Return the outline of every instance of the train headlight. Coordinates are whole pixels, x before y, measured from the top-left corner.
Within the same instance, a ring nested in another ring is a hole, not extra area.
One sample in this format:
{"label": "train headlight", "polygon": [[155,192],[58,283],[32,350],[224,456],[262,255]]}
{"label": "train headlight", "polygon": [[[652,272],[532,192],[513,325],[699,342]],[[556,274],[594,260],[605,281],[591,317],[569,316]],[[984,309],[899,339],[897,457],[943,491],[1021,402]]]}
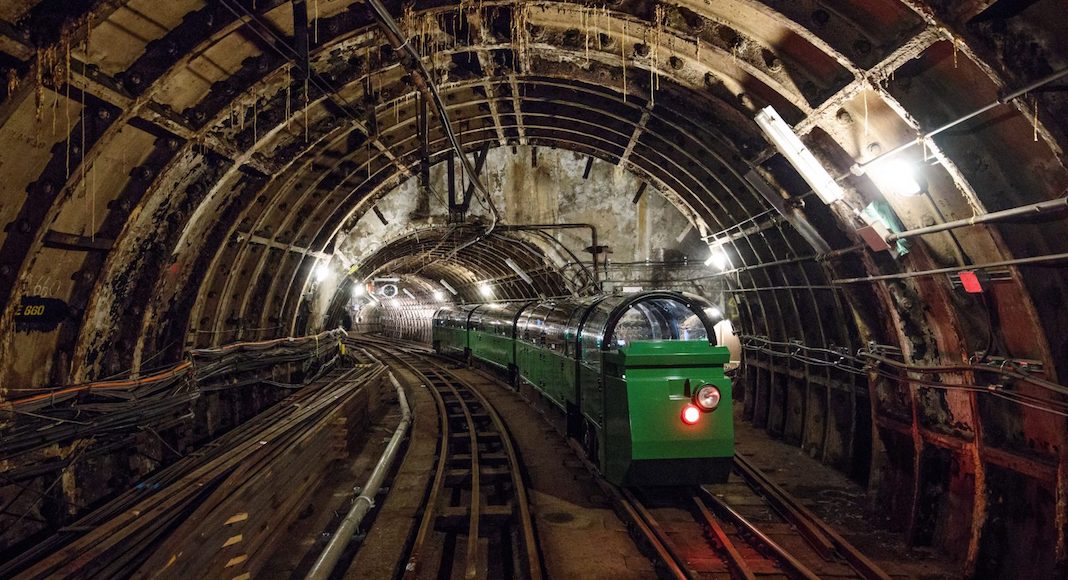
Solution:
{"label": "train headlight", "polygon": [[703,411],[711,411],[718,407],[721,400],[721,394],[718,388],[712,385],[706,384],[698,389],[693,398],[694,403]]}

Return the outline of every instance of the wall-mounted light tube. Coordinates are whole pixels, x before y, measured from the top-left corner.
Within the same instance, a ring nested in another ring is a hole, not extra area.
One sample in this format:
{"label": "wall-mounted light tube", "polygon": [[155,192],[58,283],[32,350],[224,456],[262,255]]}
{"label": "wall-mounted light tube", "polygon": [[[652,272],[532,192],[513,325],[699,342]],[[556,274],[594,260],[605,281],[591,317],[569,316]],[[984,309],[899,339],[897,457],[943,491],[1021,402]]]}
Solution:
{"label": "wall-mounted light tube", "polygon": [[402,292],[412,300],[416,300],[416,297],[407,288],[403,288],[405,289],[402,289]]}
{"label": "wall-mounted light tube", "polygon": [[506,265],[510,268],[522,279],[528,284],[532,286],[534,285],[532,278],[516,263],[510,258],[507,258],[505,261]]}
{"label": "wall-mounted light tube", "polygon": [[443,279],[442,279],[438,281],[442,286],[452,294],[454,295],[458,295],[458,291],[454,288],[447,282]]}
{"label": "wall-mounted light tube", "polygon": [[843,198],[844,194],[843,190],[812,153],[802,142],[792,129],[770,105],[761,110],[754,119],[775,147],[799,173],[825,204],[830,204]]}

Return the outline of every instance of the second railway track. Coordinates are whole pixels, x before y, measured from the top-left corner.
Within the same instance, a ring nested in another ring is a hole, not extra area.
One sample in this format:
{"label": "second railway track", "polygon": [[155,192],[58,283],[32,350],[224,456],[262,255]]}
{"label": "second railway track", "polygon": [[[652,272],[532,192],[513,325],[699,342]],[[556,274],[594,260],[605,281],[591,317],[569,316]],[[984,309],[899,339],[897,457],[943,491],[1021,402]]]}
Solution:
{"label": "second railway track", "polygon": [[352,346],[367,349],[381,358],[396,362],[420,377],[434,399],[439,421],[440,435],[438,459],[419,523],[408,545],[401,575],[406,578],[512,578],[541,579],[543,573],[519,459],[505,425],[494,408],[478,390],[456,376],[424,350],[378,339],[363,338],[351,341]]}

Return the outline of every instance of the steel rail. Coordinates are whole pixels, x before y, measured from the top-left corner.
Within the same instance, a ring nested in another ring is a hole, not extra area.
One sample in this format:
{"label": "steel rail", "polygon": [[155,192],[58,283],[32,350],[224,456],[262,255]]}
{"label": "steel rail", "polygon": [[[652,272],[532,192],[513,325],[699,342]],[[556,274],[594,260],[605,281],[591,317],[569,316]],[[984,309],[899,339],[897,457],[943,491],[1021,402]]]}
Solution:
{"label": "steel rail", "polygon": [[[349,342],[366,345],[382,352],[424,378],[438,408],[442,434],[436,474],[427,498],[419,528],[412,542],[403,572],[405,579],[421,577],[422,554],[437,517],[438,500],[446,486],[445,476],[451,453],[449,443],[452,437],[448,405],[454,403],[462,413],[467,432],[470,451],[471,494],[464,578],[475,578],[479,576],[478,566],[479,532],[482,517],[479,439],[479,431],[470,403],[477,403],[493,424],[509,465],[519,529],[519,539],[523,544],[523,553],[527,566],[526,579],[539,580],[544,577],[529,507],[529,499],[522,477],[518,457],[501,417],[484,396],[470,384],[457,377],[429,357],[433,352],[413,343],[385,338],[364,336]],[[475,398],[471,400],[465,399],[467,393]]]}
{"label": "steel rail", "polygon": [[[422,550],[433,527],[434,517],[440,494],[444,486],[444,477],[447,469],[448,457],[448,447],[451,436],[451,429],[448,419],[448,413],[440,393],[435,389],[424,383],[434,399],[439,417],[439,453],[434,475],[429,494],[425,501],[425,507],[419,527],[408,556],[404,571],[404,578],[411,579],[417,578],[421,560]],[[407,364],[413,372],[418,372],[413,365]],[[400,357],[394,357],[400,362]]]}
{"label": "steel rail", "polygon": [[706,500],[710,501],[717,510],[725,514],[737,526],[749,534],[773,553],[776,558],[788,566],[795,574],[808,580],[819,580],[819,576],[753,523],[705,488],[701,487],[700,491]]}
{"label": "steel rail", "polygon": [[677,580],[687,580],[689,576],[685,566],[681,566],[678,560],[672,555],[673,553],[653,530],[647,521],[642,517],[637,505],[626,497],[621,489],[601,477],[598,470],[589,460],[584,449],[573,439],[568,438],[568,443],[574,453],[593,476],[595,482],[611,501],[620,517],[628,522],[632,533],[638,533],[645,542],[646,546],[653,552],[653,557],[665,567],[667,573]]}
{"label": "steel rail", "polygon": [[[769,479],[764,473],[742,456],[735,455],[735,464],[742,476],[753,486],[759,488],[759,493],[772,504],[775,509],[794,525],[807,538],[819,538],[819,542],[832,550],[832,555],[836,554],[844,558],[861,577],[867,579],[890,580],[890,576],[831,527],[794,499],[791,495]],[[816,549],[816,544],[810,543]]]}
{"label": "steel rail", "polygon": [[620,488],[621,495],[632,505],[635,512],[645,523],[645,527],[643,531],[647,530],[663,548],[657,552],[666,556],[671,560],[663,562],[674,575],[689,579],[697,577],[689,568],[685,560],[678,552],[673,543],[649,509],[626,488]]}
{"label": "steel rail", "polygon": [[207,445],[146,479],[143,486],[131,489],[29,550],[14,561],[0,565],[0,576],[21,572],[26,577],[45,575],[78,573],[86,576],[94,569],[137,565],[141,553],[151,549],[172,522],[194,507],[215,484],[228,476],[266,440],[280,440],[299,430],[299,426],[319,420],[336,405],[338,392],[359,390],[366,381],[377,375],[377,370],[356,368],[341,371],[318,386],[312,385],[274,405]]}
{"label": "steel rail", "polygon": [[755,575],[751,568],[727,534],[718,520],[706,504],[698,495],[694,495],[692,499],[699,512],[715,538],[722,546],[730,565],[746,580],[755,580]]}

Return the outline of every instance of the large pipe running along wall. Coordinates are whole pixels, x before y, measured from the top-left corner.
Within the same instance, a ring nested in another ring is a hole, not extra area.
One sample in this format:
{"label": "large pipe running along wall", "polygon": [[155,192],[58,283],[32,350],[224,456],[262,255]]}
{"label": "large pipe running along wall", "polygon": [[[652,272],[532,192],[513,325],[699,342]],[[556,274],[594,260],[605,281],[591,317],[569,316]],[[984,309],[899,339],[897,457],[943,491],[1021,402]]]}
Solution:
{"label": "large pipe running along wall", "polygon": [[[1043,379],[1057,384],[1068,371],[1066,271],[1025,261],[1068,251],[1062,218],[999,222],[943,231],[909,240],[908,255],[898,256],[859,249],[857,212],[870,206],[913,230],[1060,197],[1068,184],[1066,106],[1056,90],[1030,93],[897,155],[923,172],[924,195],[897,198],[881,180],[849,173],[851,168],[1066,67],[1062,7],[1054,0],[1018,4],[873,0],[827,8],[818,1],[714,3],[626,0],[602,6],[562,0],[545,2],[419,3],[416,11],[386,2],[436,77],[465,150],[533,146],[569,149],[624,168],[663,192],[705,238],[775,209],[784,217],[768,227],[748,228],[725,244],[740,335],[851,353],[872,343],[908,364],[940,369],[967,360],[1035,361]],[[88,380],[173,361],[200,336],[284,335],[306,312],[302,295],[317,262],[379,199],[451,149],[439,127],[419,135],[412,81],[361,2],[329,2],[309,25],[311,79],[305,84],[291,54],[292,4],[278,0],[216,3],[103,0],[71,4],[48,1],[4,7],[15,32],[5,35],[7,82],[0,111],[0,173],[8,187],[0,212],[0,297],[0,382],[4,389]],[[968,574],[992,575],[1022,568],[1048,576],[1068,562],[1068,443],[1059,400],[1032,384],[1007,384],[1033,404],[1024,405],[968,388],[992,380],[977,370],[849,369],[751,350],[742,371],[749,419],[870,483],[879,502],[915,543],[941,545],[959,556]],[[846,187],[846,199],[827,208],[810,195],[792,170],[768,149],[751,120],[756,109],[773,104]],[[965,295],[945,275],[910,277],[909,272],[949,271],[978,264],[1005,264],[982,295]],[[52,331],[15,314],[36,297],[59,299],[66,307]]]}

